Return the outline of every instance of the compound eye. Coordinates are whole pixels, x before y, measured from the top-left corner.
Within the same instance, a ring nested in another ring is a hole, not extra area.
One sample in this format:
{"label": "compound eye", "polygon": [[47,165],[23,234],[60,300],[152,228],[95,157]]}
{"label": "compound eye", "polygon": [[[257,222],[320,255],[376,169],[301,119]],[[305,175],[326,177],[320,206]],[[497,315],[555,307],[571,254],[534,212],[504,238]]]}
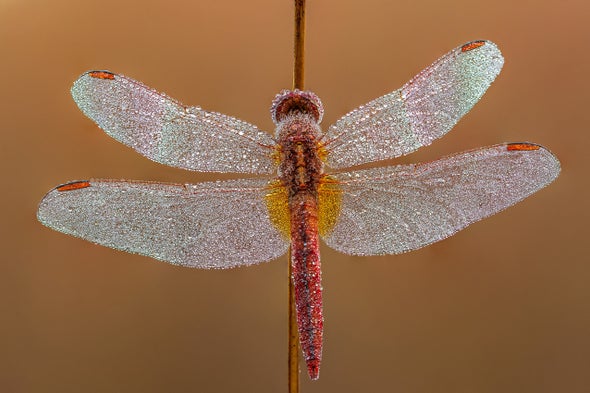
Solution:
{"label": "compound eye", "polygon": [[293,90],[284,90],[278,94],[273,101],[271,108],[271,113],[274,124],[277,124],[290,114],[295,113],[311,114],[317,123],[321,122],[323,115],[323,106],[320,99],[313,93],[309,91]]}

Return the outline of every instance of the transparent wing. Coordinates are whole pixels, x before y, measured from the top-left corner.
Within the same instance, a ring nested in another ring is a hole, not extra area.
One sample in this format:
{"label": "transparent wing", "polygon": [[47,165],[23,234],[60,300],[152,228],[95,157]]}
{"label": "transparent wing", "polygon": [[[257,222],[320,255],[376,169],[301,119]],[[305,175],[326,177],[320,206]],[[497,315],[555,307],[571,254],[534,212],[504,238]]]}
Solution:
{"label": "transparent wing", "polygon": [[148,256],[174,264],[200,268],[228,268],[259,263],[274,259],[286,252],[289,243],[272,226],[264,199],[267,192],[268,181],[257,179],[242,179],[230,181],[202,183],[191,185],[102,180],[94,180],[69,183],[56,188],[47,194],[41,202],[38,211],[38,219],[45,225],[56,230],[116,249]]}
{"label": "transparent wing", "polygon": [[340,119],[328,129],[324,137],[324,143],[328,151],[327,164],[333,168],[342,168],[395,157],[410,153],[447,133],[463,115],[467,113],[481,97],[498,74],[503,64],[503,58],[496,45],[488,41],[474,41],[452,50],[420,73],[400,89],[376,99],[352,111]]}
{"label": "transparent wing", "polygon": [[342,193],[341,211],[333,230],[324,238],[328,245],[342,252],[357,255],[376,255],[401,253],[419,248],[448,237],[472,223],[498,212],[516,203],[552,182],[559,175],[560,165],[556,157],[542,146],[526,143],[498,145],[462,153],[424,164],[392,166],[331,175],[340,185]]}
{"label": "transparent wing", "polygon": [[206,111],[198,107],[188,107],[132,79],[105,71],[93,71],[83,74],[72,86],[72,96],[83,113],[98,124],[107,134],[152,160],[175,167],[198,171],[233,172],[268,174],[275,170],[275,165],[271,157],[275,144],[271,136],[248,123],[226,115]]}

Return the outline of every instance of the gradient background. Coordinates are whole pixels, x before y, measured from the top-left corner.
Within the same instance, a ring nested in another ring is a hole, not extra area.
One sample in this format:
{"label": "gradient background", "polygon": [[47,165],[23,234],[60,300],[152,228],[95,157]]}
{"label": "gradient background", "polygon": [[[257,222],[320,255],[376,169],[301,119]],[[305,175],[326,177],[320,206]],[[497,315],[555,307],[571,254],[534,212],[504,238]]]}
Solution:
{"label": "gradient background", "polygon": [[[286,392],[287,300],[286,257],[271,263],[228,271],[201,271],[178,267],[94,245],[45,228],[34,219],[37,204],[47,190],[66,181],[94,177],[189,182],[231,177],[187,172],[151,162],[106,136],[78,111],[68,92],[73,80],[87,69],[107,69],[131,76],[186,103],[229,114],[273,131],[268,109],[274,94],[292,84],[292,4],[289,0],[215,1],[66,1],[0,0],[0,105],[1,159],[3,168],[0,283],[0,392]],[[401,256],[353,258],[323,247],[325,346],[320,380],[312,383],[303,372],[301,392],[590,392],[590,264],[588,256],[588,193],[590,97],[588,1],[430,1],[309,1],[306,87],[320,95],[326,108],[325,127],[352,108],[397,88],[449,49],[476,38],[495,40],[506,58],[503,72],[479,104],[447,137],[397,162],[417,162],[476,147],[507,141],[533,141],[549,147],[560,159],[564,170],[555,183],[522,203],[433,246]]]}

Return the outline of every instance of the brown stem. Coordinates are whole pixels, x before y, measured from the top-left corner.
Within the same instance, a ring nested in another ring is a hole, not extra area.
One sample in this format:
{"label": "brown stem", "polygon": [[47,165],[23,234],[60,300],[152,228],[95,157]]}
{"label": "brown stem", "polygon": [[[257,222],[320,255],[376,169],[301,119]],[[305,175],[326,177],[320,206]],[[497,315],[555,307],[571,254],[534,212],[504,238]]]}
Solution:
{"label": "brown stem", "polygon": [[299,344],[295,302],[294,288],[292,277],[291,251],[289,248],[288,256],[289,290],[289,328],[288,359],[288,381],[289,393],[299,393],[299,363],[298,354],[299,356],[298,348]]}
{"label": "brown stem", "polygon": [[295,4],[295,8],[294,23],[295,27],[294,34],[294,68],[293,89],[304,89],[304,62],[305,58],[304,53],[305,29],[305,0],[294,0]]}
{"label": "brown stem", "polygon": [[[289,332],[288,355],[288,383],[289,393],[299,393],[299,362],[298,358],[299,354],[298,350],[299,345],[297,319],[296,314],[294,291],[294,286],[292,278],[291,249],[289,249],[288,257],[289,291]],[[304,50],[305,28],[305,0],[294,0],[295,9],[294,18],[294,60],[293,83],[293,89],[304,89]]]}

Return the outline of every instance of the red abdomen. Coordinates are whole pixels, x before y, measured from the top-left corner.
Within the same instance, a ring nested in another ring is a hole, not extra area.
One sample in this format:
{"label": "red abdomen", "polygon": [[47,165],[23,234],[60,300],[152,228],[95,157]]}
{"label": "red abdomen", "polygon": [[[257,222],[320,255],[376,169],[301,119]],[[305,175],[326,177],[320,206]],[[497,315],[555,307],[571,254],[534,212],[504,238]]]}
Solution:
{"label": "red abdomen", "polygon": [[292,197],[290,202],[291,214],[291,252],[292,278],[294,285],[298,325],[301,344],[310,377],[314,379],[318,379],[322,350],[323,321],[322,310],[322,295],[320,261],[319,246],[317,197],[310,192],[300,192]]}

